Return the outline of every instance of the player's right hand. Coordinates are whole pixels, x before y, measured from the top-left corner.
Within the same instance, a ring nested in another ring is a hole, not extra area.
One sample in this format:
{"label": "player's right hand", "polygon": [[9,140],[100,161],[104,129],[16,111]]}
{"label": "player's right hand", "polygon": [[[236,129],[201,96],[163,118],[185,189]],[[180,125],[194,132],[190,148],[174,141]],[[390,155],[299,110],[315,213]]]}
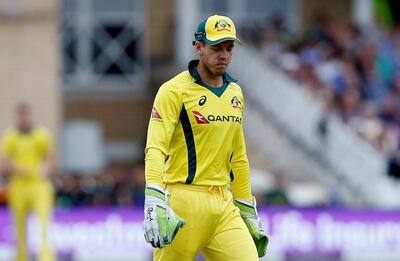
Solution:
{"label": "player's right hand", "polygon": [[168,192],[159,186],[157,185],[147,185],[145,192],[144,215],[144,236],[147,242],[151,244],[154,247],[161,248],[168,244],[170,244],[179,230],[184,224],[184,220],[177,215],[168,205]]}

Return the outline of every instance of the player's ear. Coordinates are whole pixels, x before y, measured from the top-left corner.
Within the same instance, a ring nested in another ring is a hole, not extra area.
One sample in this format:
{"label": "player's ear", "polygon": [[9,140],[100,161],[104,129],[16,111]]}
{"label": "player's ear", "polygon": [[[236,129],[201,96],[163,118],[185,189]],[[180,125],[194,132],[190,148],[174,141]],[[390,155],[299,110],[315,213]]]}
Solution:
{"label": "player's ear", "polygon": [[197,54],[200,54],[201,53],[202,45],[203,43],[199,41],[196,41],[194,44],[195,49]]}

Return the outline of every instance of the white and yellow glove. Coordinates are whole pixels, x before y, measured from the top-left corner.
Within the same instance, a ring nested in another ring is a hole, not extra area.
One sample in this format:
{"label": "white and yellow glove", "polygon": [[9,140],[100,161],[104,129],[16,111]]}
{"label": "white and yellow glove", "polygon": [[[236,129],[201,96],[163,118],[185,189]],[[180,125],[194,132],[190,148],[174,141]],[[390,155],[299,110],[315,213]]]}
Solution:
{"label": "white and yellow glove", "polygon": [[157,185],[147,185],[145,192],[144,215],[144,235],[146,242],[150,243],[154,247],[159,248],[163,248],[166,244],[170,244],[179,230],[184,224],[184,220],[177,215],[168,205],[168,192],[159,186]]}
{"label": "white and yellow glove", "polygon": [[260,219],[259,219],[256,207],[256,201],[253,197],[253,204],[245,200],[239,199],[234,199],[233,204],[239,208],[241,216],[245,223],[251,235],[256,246],[259,258],[265,255],[269,239],[268,238],[264,230]]}

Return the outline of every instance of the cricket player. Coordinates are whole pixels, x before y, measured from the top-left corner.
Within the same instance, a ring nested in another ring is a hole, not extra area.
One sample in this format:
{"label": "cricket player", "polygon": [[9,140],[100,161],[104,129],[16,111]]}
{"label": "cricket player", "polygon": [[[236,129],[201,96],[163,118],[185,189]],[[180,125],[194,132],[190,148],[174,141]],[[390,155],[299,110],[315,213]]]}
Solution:
{"label": "cricket player", "polygon": [[242,90],[234,78],[225,72],[231,60],[235,42],[239,42],[234,24],[229,17],[214,15],[205,19],[199,24],[193,44],[199,59],[190,62],[187,69],[162,85],[157,93],[151,115],[145,152],[145,167],[146,184],[144,214],[144,228],[145,238],[155,249],[153,259],[159,261],[171,260],[178,261],[193,260],[200,251],[209,260],[251,261],[265,255],[268,239],[264,231],[257,213],[255,201],[252,195],[249,179],[249,165],[247,157],[242,125],[243,121],[244,101]]}
{"label": "cricket player", "polygon": [[34,127],[31,120],[31,112],[28,104],[22,103],[17,106],[16,114],[17,122],[16,128],[7,130],[2,139],[0,147],[1,165],[3,171],[10,174],[9,195],[9,206],[13,214],[17,232],[17,253],[15,261],[28,261],[28,256],[26,242],[26,222],[29,212],[33,210],[38,216],[42,231],[41,235],[32,235],[41,237],[41,248],[38,261],[53,261],[55,258],[49,246],[47,234],[47,228],[52,211],[53,205],[53,188],[50,182],[49,177],[55,167],[52,144],[49,132],[43,128]]}

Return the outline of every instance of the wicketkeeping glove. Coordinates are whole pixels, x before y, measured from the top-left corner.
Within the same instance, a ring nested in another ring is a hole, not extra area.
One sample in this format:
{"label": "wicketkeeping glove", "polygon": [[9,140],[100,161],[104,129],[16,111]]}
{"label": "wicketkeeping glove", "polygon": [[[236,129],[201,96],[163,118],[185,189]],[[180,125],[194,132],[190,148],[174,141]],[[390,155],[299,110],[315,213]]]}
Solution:
{"label": "wicketkeeping glove", "polygon": [[259,258],[265,255],[269,239],[268,238],[263,228],[256,209],[256,202],[254,197],[253,199],[254,204],[252,204],[245,200],[238,199],[234,199],[234,205],[238,207],[240,211],[241,216],[245,223],[253,239],[256,246]]}
{"label": "wicketkeeping glove", "polygon": [[147,185],[145,192],[144,215],[145,216],[144,223],[144,234],[146,241],[154,247],[161,248],[172,242],[177,232],[184,224],[184,220],[174,213],[172,209],[168,205],[168,192],[159,186],[157,185]]}

